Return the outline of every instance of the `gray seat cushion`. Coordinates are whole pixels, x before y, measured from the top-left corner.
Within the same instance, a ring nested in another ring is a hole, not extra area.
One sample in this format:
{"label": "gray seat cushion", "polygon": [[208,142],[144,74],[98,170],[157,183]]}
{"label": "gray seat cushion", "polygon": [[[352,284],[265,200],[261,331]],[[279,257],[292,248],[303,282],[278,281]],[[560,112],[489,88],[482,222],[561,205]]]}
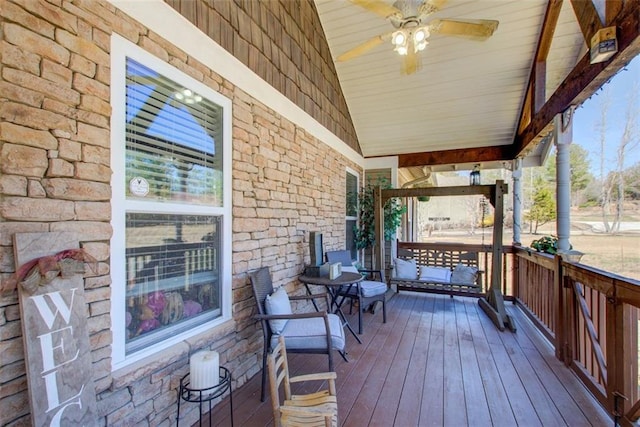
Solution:
{"label": "gray seat cushion", "polygon": [[[386,293],[387,289],[388,289],[386,284],[382,282],[376,281],[371,281],[365,280],[360,283],[360,288],[362,293],[362,297],[370,297]],[[356,295],[357,290],[357,286],[355,284],[348,288],[348,291],[341,291],[340,294]]]}
{"label": "gray seat cushion", "polygon": [[[289,319],[281,334],[285,339],[285,344],[288,349],[313,349],[326,348],[326,337],[325,326],[323,318],[317,317],[318,318],[295,319]],[[344,351],[345,347],[345,338],[342,323],[339,317],[334,314],[328,314],[333,349],[337,350]],[[271,339],[271,348],[276,347],[278,340],[278,335],[274,334]]]}
{"label": "gray seat cushion", "polygon": [[387,285],[385,283],[377,281],[369,281],[365,280],[360,283],[361,291],[363,297],[369,297],[378,295],[386,293],[387,289]]}

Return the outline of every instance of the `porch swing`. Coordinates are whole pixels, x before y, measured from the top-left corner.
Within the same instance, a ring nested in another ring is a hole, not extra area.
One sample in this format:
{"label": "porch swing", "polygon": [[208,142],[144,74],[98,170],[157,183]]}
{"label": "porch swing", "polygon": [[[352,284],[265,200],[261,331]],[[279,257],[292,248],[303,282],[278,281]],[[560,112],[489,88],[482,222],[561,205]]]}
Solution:
{"label": "porch swing", "polygon": [[[383,266],[385,257],[384,237],[383,233],[384,213],[383,207],[388,200],[394,198],[450,196],[462,196],[481,195],[488,199],[495,210],[493,233],[493,239],[491,247],[492,258],[491,263],[490,285],[486,293],[478,299],[479,305],[487,314],[499,330],[509,329],[515,333],[516,328],[512,318],[505,312],[503,295],[501,289],[502,278],[501,261],[502,254],[503,222],[504,213],[503,209],[504,201],[504,195],[508,193],[508,186],[501,179],[490,185],[480,185],[399,189],[384,189],[380,187],[374,188],[374,214],[376,241],[374,248],[374,265]],[[456,294],[465,294],[459,290],[454,290],[450,288],[443,287],[438,293]]]}

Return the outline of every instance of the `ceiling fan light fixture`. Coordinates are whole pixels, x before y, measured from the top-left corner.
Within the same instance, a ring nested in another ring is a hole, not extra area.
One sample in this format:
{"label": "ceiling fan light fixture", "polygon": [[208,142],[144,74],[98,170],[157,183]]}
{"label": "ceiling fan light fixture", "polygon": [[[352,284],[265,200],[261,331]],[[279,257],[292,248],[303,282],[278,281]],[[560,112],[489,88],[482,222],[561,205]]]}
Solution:
{"label": "ceiling fan light fixture", "polygon": [[428,41],[424,40],[423,42],[417,43],[414,44],[414,49],[415,53],[416,53],[425,49],[428,44],[429,44]]}
{"label": "ceiling fan light fixture", "polygon": [[402,45],[404,46],[397,46],[395,50],[397,51],[399,55],[407,55],[408,53],[408,49],[406,45]]}
{"label": "ceiling fan light fixture", "polygon": [[413,34],[413,41],[416,45],[421,43],[426,40],[429,36],[430,35],[427,28],[425,27],[421,27],[416,30]]}
{"label": "ceiling fan light fixture", "polygon": [[392,34],[392,42],[396,48],[397,48],[401,46],[406,45],[407,39],[407,37],[404,31],[400,30],[398,30]]}

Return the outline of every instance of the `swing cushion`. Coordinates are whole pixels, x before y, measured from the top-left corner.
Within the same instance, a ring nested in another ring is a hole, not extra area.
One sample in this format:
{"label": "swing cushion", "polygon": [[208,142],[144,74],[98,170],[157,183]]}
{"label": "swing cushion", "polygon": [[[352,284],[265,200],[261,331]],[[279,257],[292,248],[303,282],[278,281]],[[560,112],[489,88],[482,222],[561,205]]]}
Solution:
{"label": "swing cushion", "polygon": [[399,279],[409,279],[413,280],[417,279],[417,271],[418,271],[415,259],[404,260],[399,258],[394,258],[393,263],[394,261],[393,277]]}
{"label": "swing cushion", "polygon": [[452,272],[450,282],[456,284],[466,284],[471,285],[475,284],[477,279],[478,273],[478,268],[471,266],[467,266],[463,264],[458,263]]}
{"label": "swing cushion", "polygon": [[423,281],[441,283],[450,283],[452,273],[450,269],[445,267],[421,266],[419,280]]}

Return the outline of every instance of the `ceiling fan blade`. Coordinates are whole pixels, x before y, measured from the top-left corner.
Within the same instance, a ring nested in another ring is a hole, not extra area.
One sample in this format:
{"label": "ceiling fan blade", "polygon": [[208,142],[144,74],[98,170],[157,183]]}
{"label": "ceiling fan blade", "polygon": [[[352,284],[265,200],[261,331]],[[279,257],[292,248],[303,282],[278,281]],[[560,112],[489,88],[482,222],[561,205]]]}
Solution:
{"label": "ceiling fan blade", "polygon": [[461,20],[435,19],[430,22],[429,26],[431,32],[445,35],[462,37],[474,40],[482,41],[487,39],[492,36],[494,32],[498,27],[499,21],[493,20]]}
{"label": "ceiling fan blade", "polygon": [[387,18],[391,16],[396,15],[400,18],[402,18],[402,13],[399,9],[380,0],[349,0],[354,4],[366,9],[383,17]]}
{"label": "ceiling fan blade", "polygon": [[336,62],[342,62],[350,60],[363,54],[384,42],[385,35],[380,35],[369,40],[343,53],[336,58]]}
{"label": "ceiling fan blade", "polygon": [[413,74],[419,70],[421,66],[420,56],[415,53],[412,48],[407,53],[404,57],[401,69],[402,74],[407,75]]}
{"label": "ceiling fan blade", "polygon": [[432,14],[440,10],[442,7],[449,0],[426,0],[419,6],[419,13],[423,18]]}

